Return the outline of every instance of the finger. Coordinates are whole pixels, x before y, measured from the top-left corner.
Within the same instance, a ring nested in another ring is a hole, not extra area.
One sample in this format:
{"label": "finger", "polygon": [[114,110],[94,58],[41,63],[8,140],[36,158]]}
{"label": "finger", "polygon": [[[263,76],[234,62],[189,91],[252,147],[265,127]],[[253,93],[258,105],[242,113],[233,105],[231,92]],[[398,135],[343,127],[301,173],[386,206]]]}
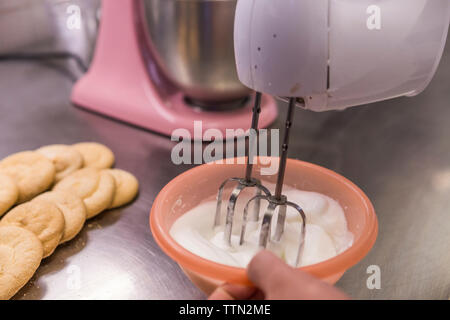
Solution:
{"label": "finger", "polygon": [[256,293],[256,288],[252,287],[236,285],[229,284],[225,284],[220,286],[213,292],[209,298],[209,300],[244,300],[249,299]]}
{"label": "finger", "polygon": [[330,299],[334,300],[339,299],[349,299],[346,295],[336,288],[316,278],[301,270],[292,268],[286,264],[280,259],[272,253],[268,251],[262,251],[253,258],[248,267],[248,274],[249,278],[255,286],[262,290],[266,299]]}
{"label": "finger", "polygon": [[228,292],[224,290],[222,286],[219,286],[208,298],[208,300],[234,300],[234,299]]}
{"label": "finger", "polygon": [[249,300],[265,300],[265,296],[263,292],[261,290],[257,289],[253,295],[251,296]]}
{"label": "finger", "polygon": [[260,252],[252,259],[247,268],[248,277],[253,284],[265,293],[272,291],[273,288],[281,286],[285,283],[288,284],[293,278],[294,270],[272,253],[266,250]]}

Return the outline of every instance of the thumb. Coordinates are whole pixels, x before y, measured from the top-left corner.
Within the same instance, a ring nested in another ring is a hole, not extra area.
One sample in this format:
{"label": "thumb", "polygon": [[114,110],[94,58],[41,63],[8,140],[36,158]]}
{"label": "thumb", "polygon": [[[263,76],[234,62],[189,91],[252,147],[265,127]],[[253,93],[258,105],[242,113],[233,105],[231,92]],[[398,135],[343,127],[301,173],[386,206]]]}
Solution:
{"label": "thumb", "polygon": [[256,287],[263,291],[266,295],[273,292],[275,288],[280,288],[289,285],[295,277],[295,271],[282,260],[269,251],[265,250],[260,252],[252,259],[247,268],[247,273],[250,280]]}
{"label": "thumb", "polygon": [[248,276],[251,282],[264,293],[266,299],[278,299],[282,300],[297,299],[330,299],[334,300],[339,299],[349,299],[346,295],[336,288],[298,269],[295,269],[289,266],[276,256],[269,251],[262,251],[254,257],[248,266],[247,270]]}

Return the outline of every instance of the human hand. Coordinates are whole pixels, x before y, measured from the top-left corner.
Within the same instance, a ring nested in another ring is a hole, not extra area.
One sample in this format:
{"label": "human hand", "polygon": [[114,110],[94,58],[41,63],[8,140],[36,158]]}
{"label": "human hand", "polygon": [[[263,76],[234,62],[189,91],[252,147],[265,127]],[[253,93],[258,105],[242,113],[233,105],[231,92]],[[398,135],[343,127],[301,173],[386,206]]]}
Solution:
{"label": "human hand", "polygon": [[336,288],[298,269],[294,269],[269,251],[262,251],[255,256],[247,267],[247,273],[250,280],[255,287],[249,287],[226,284],[221,286],[214,291],[209,298],[211,300],[258,300],[262,299],[271,300],[340,300],[349,299],[345,294]]}

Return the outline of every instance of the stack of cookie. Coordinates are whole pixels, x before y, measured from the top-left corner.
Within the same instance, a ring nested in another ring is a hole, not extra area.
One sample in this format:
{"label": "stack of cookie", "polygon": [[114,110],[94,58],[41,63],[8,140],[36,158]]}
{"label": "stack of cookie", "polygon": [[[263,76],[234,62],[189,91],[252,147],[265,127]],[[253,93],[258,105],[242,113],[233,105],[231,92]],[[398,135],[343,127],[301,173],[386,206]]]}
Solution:
{"label": "stack of cookie", "polygon": [[0,161],[0,217],[4,215],[0,222],[0,299],[9,299],[33,276],[42,259],[52,254],[58,245],[71,240],[80,232],[86,220],[93,217],[106,210],[119,207],[133,200],[138,191],[138,180],[131,174],[119,169],[110,169],[114,163],[114,155],[110,149],[98,143],[86,142],[73,145],[54,145],[43,147],[35,151],[25,151],[10,156]]}

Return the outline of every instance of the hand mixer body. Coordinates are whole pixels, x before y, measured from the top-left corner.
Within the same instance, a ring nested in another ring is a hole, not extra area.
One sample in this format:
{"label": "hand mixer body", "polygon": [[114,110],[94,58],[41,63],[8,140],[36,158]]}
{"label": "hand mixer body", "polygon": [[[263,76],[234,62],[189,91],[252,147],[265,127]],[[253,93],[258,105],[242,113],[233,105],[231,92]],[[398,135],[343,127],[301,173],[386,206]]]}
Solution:
{"label": "hand mixer body", "polygon": [[[289,134],[293,119],[294,108],[297,101],[303,107],[316,111],[345,108],[400,96],[413,96],[424,90],[435,73],[445,45],[450,18],[450,0],[381,0],[376,2],[369,0],[239,0],[236,11],[234,32],[235,52],[238,75],[241,82],[252,89],[276,96],[289,98],[289,103],[275,195],[257,193],[245,206],[243,225],[241,230],[240,245],[244,243],[249,204],[254,201],[259,211],[261,199],[269,202],[262,218],[259,245],[266,248],[269,241],[279,241],[283,233],[287,206],[297,209],[302,221],[296,266],[300,265],[305,238],[305,215],[302,208],[288,200],[282,193],[288,150]],[[230,245],[231,229],[237,197],[245,185],[241,183],[231,193],[226,221],[227,239]],[[215,227],[219,220],[223,184],[219,191]],[[271,226],[277,209],[275,234],[272,238]],[[259,212],[254,213],[251,220],[259,220]]]}
{"label": "hand mixer body", "polygon": [[235,53],[239,79],[247,86],[255,90],[281,97],[302,97],[305,102],[305,107],[314,111],[323,111],[359,105],[401,96],[413,96],[423,91],[431,80],[438,66],[446,41],[450,17],[450,0],[385,0],[381,1],[363,0],[239,0],[235,18]]}

